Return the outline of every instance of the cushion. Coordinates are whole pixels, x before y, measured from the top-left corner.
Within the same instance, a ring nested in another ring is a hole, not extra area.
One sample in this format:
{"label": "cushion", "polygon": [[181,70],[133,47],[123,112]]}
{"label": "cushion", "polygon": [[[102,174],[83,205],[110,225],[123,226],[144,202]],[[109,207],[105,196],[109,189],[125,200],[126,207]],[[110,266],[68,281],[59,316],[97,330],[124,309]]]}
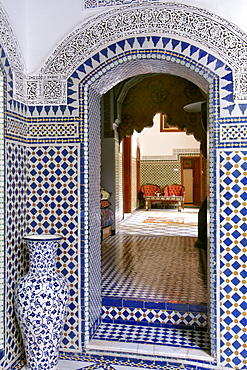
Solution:
{"label": "cushion", "polygon": [[110,206],[112,204],[107,200],[101,200],[101,209],[104,209]]}
{"label": "cushion", "polygon": [[112,194],[103,188],[101,188],[101,198],[102,200],[106,200],[110,198],[111,195]]}

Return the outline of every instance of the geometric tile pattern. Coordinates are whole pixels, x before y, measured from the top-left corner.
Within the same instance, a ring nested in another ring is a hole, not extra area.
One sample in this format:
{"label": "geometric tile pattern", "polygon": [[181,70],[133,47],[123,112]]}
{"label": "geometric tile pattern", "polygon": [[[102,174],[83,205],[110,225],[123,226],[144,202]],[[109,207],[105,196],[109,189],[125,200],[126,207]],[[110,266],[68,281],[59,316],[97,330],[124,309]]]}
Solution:
{"label": "geometric tile pattern", "polygon": [[73,123],[55,123],[55,122],[51,125],[50,123],[40,124],[31,124],[29,127],[29,131],[28,136],[42,137],[46,138],[47,136],[51,137],[55,137],[57,136],[62,137],[67,136],[72,137],[76,137],[78,136],[77,129],[78,124],[77,122]]}
{"label": "geometric tile pattern", "polygon": [[27,137],[28,133],[28,127],[25,121],[23,120],[19,120],[15,119],[12,117],[8,117],[8,118],[6,121],[6,127],[7,135],[10,136],[10,134],[13,138],[13,136],[20,137]]}
{"label": "geometric tile pattern", "polygon": [[6,204],[7,206],[5,210],[6,233],[5,237],[6,249],[5,255],[6,269],[5,292],[5,321],[6,319],[5,333],[7,340],[5,343],[5,356],[3,360],[2,368],[7,368],[8,364],[21,355],[21,345],[22,341],[19,329],[16,323],[16,318],[13,303],[13,294],[16,283],[27,271],[27,265],[28,257],[27,250],[22,240],[23,236],[26,231],[26,188],[27,170],[26,166],[27,162],[26,148],[22,145],[17,145],[16,143],[6,142]]}
{"label": "geometric tile pattern", "polygon": [[[198,47],[181,40],[172,40],[171,50],[182,52],[188,56],[186,48],[192,46],[191,54],[195,54],[198,50],[198,55],[194,56],[194,60],[200,61],[204,66],[211,65],[211,70],[219,70],[223,64],[221,60],[227,60],[230,65],[238,71],[236,80],[242,76],[239,72],[239,66],[245,63],[244,55],[245,45],[245,36],[243,32],[229,23],[217,16],[205,10],[193,7],[170,4],[162,6],[154,1],[149,2],[151,3],[141,4],[131,7],[116,8],[97,17],[90,21],[85,23],[71,34],[58,46],[50,57],[46,62],[43,68],[44,75],[55,75],[59,72],[61,76],[68,72],[68,67],[74,71],[80,60],[86,59],[84,70],[89,73],[87,66],[93,66],[93,60],[87,58],[100,48],[104,44],[102,51],[94,55],[94,61],[100,61],[101,54],[107,58],[108,48],[104,45],[110,45],[113,39],[119,39],[122,47],[124,36],[129,42],[129,46],[136,50],[135,37],[134,36],[142,30],[142,37],[137,37],[142,45],[144,44],[144,38],[153,39],[154,46],[161,48],[167,46],[167,37],[161,37],[168,34],[177,35],[181,35],[189,40],[196,40],[199,45],[207,45],[214,51],[215,55],[211,55]],[[226,103],[226,107],[233,105],[233,88],[232,79],[228,76],[224,84],[221,98],[224,99],[223,104]],[[241,50],[240,56],[235,51],[234,47],[229,51],[229,55],[225,56],[225,51],[228,47],[229,39],[234,39],[238,49]],[[198,34],[195,30],[195,24],[201,24],[201,32]],[[116,53],[117,44],[111,46],[111,52]],[[101,32],[95,32],[96,29],[106,29],[104,36]],[[236,96],[243,98],[238,88],[236,92]],[[88,3],[93,7],[97,6],[93,0]],[[159,43],[160,39],[164,41],[161,47]],[[215,44],[215,35],[219,36]],[[147,16],[149,21],[149,27],[147,27]],[[157,35],[149,37],[149,33]],[[121,33],[119,30],[119,25],[121,25]],[[159,36],[162,30],[163,35]],[[219,55],[220,59],[214,56]],[[110,4],[108,0],[105,4]],[[147,48],[152,49],[152,45]],[[54,79],[54,84],[58,83]],[[126,4],[131,3],[127,0]],[[230,69],[227,74],[230,74]]]}
{"label": "geometric tile pattern", "polygon": [[178,184],[181,183],[181,166],[179,161],[172,161],[174,162],[166,161],[152,161],[144,160],[146,161],[141,160],[141,185],[150,184],[154,184],[159,186],[163,189],[166,185],[176,183]]}
{"label": "geometric tile pattern", "polygon": [[240,124],[239,123],[235,124],[231,123],[233,124],[221,125],[221,142],[227,141],[234,142],[232,141],[242,142],[246,142],[247,140],[247,128],[246,123]]}
{"label": "geometric tile pattern", "polygon": [[160,324],[160,327],[174,327],[183,325],[184,326],[188,326],[194,329],[194,330],[199,327],[204,329],[207,325],[207,314],[199,312],[189,312],[161,310],[139,308],[107,306],[102,306],[102,318],[103,322],[125,322],[125,324],[134,324],[134,322],[145,325],[152,324]]}
{"label": "geometric tile pattern", "polygon": [[[236,165],[244,166],[245,158],[244,152],[238,153],[231,151],[221,153],[221,159],[223,167],[222,176],[222,188],[223,200],[221,204],[221,252],[222,257],[221,276],[222,281],[221,300],[221,327],[222,363],[227,366],[246,367],[246,362],[245,344],[246,340],[243,326],[245,322],[244,302],[245,276],[244,216],[239,216],[245,209],[244,201],[239,202],[239,193],[238,186],[244,179],[246,171],[238,171]],[[174,61],[179,62],[173,65],[187,65],[188,71],[197,69],[207,79],[211,70],[220,77],[220,111],[223,116],[233,115],[240,117],[246,112],[246,104],[233,104],[232,71],[217,58],[200,48],[175,38],[168,38],[147,35],[143,37],[129,36],[124,40],[112,43],[107,41],[106,46],[94,54],[86,52],[86,61],[72,74],[69,82],[74,86],[95,69],[101,63],[110,68],[111,58],[115,58],[115,62],[122,63],[126,59],[131,56],[143,59],[167,58],[167,62]],[[7,195],[13,198],[17,208],[9,210],[7,221],[8,225],[8,241],[7,248],[11,248],[7,253],[8,262],[7,271],[13,280],[7,288],[9,303],[13,289],[13,285],[16,280],[16,270],[15,263],[23,254],[19,249],[24,220],[22,216],[23,199],[18,203],[20,194],[22,198],[25,196],[24,187],[19,185],[19,179],[22,175],[17,171],[24,170],[24,166],[15,167],[15,161],[22,163],[15,149],[19,151],[20,146],[12,144],[12,148],[8,154],[10,159],[9,170],[8,189],[15,188],[14,194]],[[11,304],[7,316],[7,337],[12,349],[13,355],[10,360],[18,354],[18,348],[15,344],[17,335]],[[7,97],[8,105],[13,111],[25,112],[22,104],[18,104]],[[38,106],[33,117],[46,116],[50,114],[44,107],[41,114]],[[64,112],[64,106],[60,105],[52,114],[63,117]],[[69,114],[75,110],[74,103],[69,100],[66,109],[66,114]],[[226,138],[234,141],[236,137],[235,132],[229,129]],[[13,74],[7,66],[5,56],[3,52],[0,58],[4,59],[9,78]],[[39,227],[43,230],[46,226],[43,218],[40,225],[33,225],[34,230]],[[23,273],[24,269],[22,265],[23,261],[16,267],[19,274]],[[72,337],[78,330],[74,328],[70,332],[69,339],[72,343]],[[30,210],[39,210],[38,202],[34,206],[30,204]],[[166,53],[162,52],[154,54],[159,48],[166,49]],[[117,62],[116,53],[124,52]],[[71,92],[70,99],[74,99],[76,92]],[[243,159],[238,163],[236,153]],[[33,107],[28,107],[29,112],[32,116]],[[15,172],[15,179],[11,178],[13,168]],[[106,71],[98,69],[97,73],[104,73]],[[10,83],[7,91],[13,90]],[[49,177],[54,169],[49,168]],[[234,184],[227,185],[228,181],[233,181]],[[66,261],[64,271],[68,271]],[[72,65],[73,63],[64,63],[64,65]],[[48,86],[45,90],[48,97]],[[246,190],[242,188],[242,196]],[[73,245],[70,250],[76,250]],[[45,193],[46,188],[40,189]],[[213,172],[212,176],[219,175]],[[234,168],[228,169],[232,164]],[[236,51],[232,48],[232,54]],[[12,205],[12,199],[8,204]],[[239,288],[237,294],[235,288]],[[134,48],[138,49],[135,54]],[[237,222],[238,217],[242,220]],[[80,55],[78,59],[83,60]],[[93,56],[88,58],[88,54]],[[60,97],[59,92],[56,97]],[[59,183],[60,179],[54,183]],[[24,151],[22,147],[22,156]]]}
{"label": "geometric tile pattern", "polygon": [[5,265],[4,261],[5,235],[5,223],[4,206],[6,202],[5,195],[5,154],[4,131],[4,83],[2,75],[0,71],[0,352],[4,345],[4,285],[5,287],[4,280],[5,273],[4,270]]}
{"label": "geometric tile pattern", "polygon": [[159,328],[120,324],[102,323],[97,330],[93,338],[95,340],[103,340],[124,342],[141,343],[161,345],[180,347],[209,350],[209,341],[207,332],[198,331],[194,331],[181,329]]}
{"label": "geometric tile pattern", "polygon": [[[88,115],[88,119],[87,124],[84,124],[83,131],[85,136],[88,132],[89,141],[85,140],[84,142],[85,148],[84,154],[89,154],[87,171],[88,187],[84,194],[88,194],[87,202],[84,207],[84,215],[88,220],[88,233],[83,241],[88,243],[88,257],[84,259],[87,264],[90,272],[88,277],[89,281],[89,285],[87,287],[88,295],[85,294],[85,305],[87,309],[85,311],[85,320],[89,325],[90,335],[93,334],[100,321],[101,309],[101,250],[100,246],[101,242],[100,226],[101,222],[100,213],[100,185],[101,179],[100,168],[98,165],[101,161],[101,148],[100,144],[101,136],[101,129],[98,123],[101,121],[100,112],[100,103],[101,95],[92,89],[88,97],[88,106],[90,106],[94,113],[93,115]],[[88,150],[85,149],[88,143]]]}
{"label": "geometric tile pattern", "polygon": [[78,349],[79,343],[79,334],[78,301],[79,297],[78,290],[78,248],[79,244],[78,225],[78,206],[79,202],[78,195],[78,147],[74,145],[70,146],[39,146],[29,148],[28,159],[29,167],[27,191],[28,200],[27,205],[28,209],[27,222],[27,233],[57,233],[62,235],[63,239],[57,251],[57,269],[67,280],[70,287],[70,291],[69,312],[65,326],[65,330],[62,342],[63,348],[70,351]]}
{"label": "geometric tile pattern", "polygon": [[219,151],[220,161],[220,221],[221,225],[220,234],[220,307],[221,311],[220,318],[221,332],[220,336],[221,342],[221,361],[223,366],[229,366],[242,368],[246,368],[247,360],[247,335],[246,331],[247,321],[246,315],[247,309],[247,272],[246,268],[247,264],[247,201],[247,151],[235,150]]}
{"label": "geometric tile pattern", "polygon": [[6,124],[6,129],[8,137],[23,137],[42,138],[47,140],[48,138],[53,139],[58,137],[64,140],[66,138],[71,138],[78,139],[78,123],[76,122],[71,123],[67,122],[63,123],[58,122],[58,119],[57,119],[51,123],[51,120],[47,123],[41,124],[40,122],[37,124],[25,122],[24,120],[17,120],[12,117],[8,117]]}

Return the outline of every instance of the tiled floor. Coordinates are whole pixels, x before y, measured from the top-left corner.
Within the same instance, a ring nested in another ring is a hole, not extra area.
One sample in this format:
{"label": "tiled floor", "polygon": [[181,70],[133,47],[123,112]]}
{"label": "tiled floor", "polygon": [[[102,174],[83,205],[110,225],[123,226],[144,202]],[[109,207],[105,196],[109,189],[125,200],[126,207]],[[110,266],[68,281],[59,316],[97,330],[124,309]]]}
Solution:
{"label": "tiled floor", "polygon": [[[136,235],[151,235],[172,236],[176,235],[197,237],[198,233],[198,227],[197,229],[198,219],[198,208],[185,208],[182,212],[178,212],[177,209],[169,209],[165,210],[159,209],[152,209],[148,211],[143,210],[139,210],[131,215],[127,215],[126,219],[121,223],[119,231],[121,234]],[[184,217],[184,224],[173,223],[159,224],[145,223],[144,221],[150,218],[154,218],[156,217],[179,218]]]}
{"label": "tiled floor", "polygon": [[[164,210],[138,211],[123,221],[121,225],[119,234],[110,237],[102,243],[102,295],[105,299],[119,301],[120,297],[124,300],[136,300],[136,305],[142,301],[177,303],[180,308],[189,305],[202,305],[206,306],[207,302],[206,252],[194,247],[198,231],[197,227],[198,209],[188,209],[182,212],[172,209],[164,212]],[[195,356],[204,356],[209,349],[208,333],[204,331],[199,331],[157,327],[125,324],[121,323],[102,323],[87,349],[117,351],[124,344],[125,352],[138,353],[141,345],[144,352],[151,354],[153,350],[164,354],[171,353],[176,348],[176,356],[184,356],[186,348],[196,351]],[[166,223],[158,222],[164,217],[175,219],[178,223]],[[154,223],[145,222],[148,218],[157,219]],[[179,223],[182,216],[183,224]]]}
{"label": "tiled floor", "polygon": [[[178,212],[174,209],[164,213],[170,217],[185,216],[185,222],[182,226],[178,224],[170,226],[170,224],[149,224],[142,222],[149,217],[162,217],[163,211],[139,211],[123,222],[120,228],[120,233],[105,240],[102,244],[102,297],[119,297],[127,299],[154,300],[190,304],[207,304],[207,281],[205,261],[205,252],[194,247],[194,243],[198,239],[194,236],[197,232],[197,210],[192,209],[188,212]],[[174,236],[170,236],[171,229],[173,229]],[[168,228],[168,236],[166,233]]]}
{"label": "tiled floor", "polygon": [[181,329],[162,328],[142,326],[118,324],[102,324],[95,335],[93,339],[96,340],[107,340],[123,342],[154,344],[188,348],[200,349],[209,350],[209,345],[208,336],[206,332],[197,331]]}

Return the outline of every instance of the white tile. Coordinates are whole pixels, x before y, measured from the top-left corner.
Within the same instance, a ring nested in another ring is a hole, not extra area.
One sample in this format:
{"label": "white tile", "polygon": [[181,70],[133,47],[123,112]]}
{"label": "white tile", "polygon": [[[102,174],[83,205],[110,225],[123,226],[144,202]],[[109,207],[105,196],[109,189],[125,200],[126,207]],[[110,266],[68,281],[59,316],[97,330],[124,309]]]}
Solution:
{"label": "white tile", "polygon": [[138,346],[138,354],[142,354],[155,355],[154,347],[156,346],[149,344],[151,345],[147,344],[139,343]]}
{"label": "white tile", "polygon": [[68,360],[59,360],[58,367],[58,369],[56,370],[74,370],[81,369],[83,367],[89,366],[93,364],[93,362],[78,361]]}
{"label": "white tile", "polygon": [[204,361],[214,361],[214,358],[209,355],[209,354],[202,350],[190,349],[188,349],[188,356],[190,359],[194,359]]}
{"label": "white tile", "polygon": [[188,358],[188,348],[176,347],[167,346],[155,345],[154,348],[154,352],[156,356],[168,356],[176,358]]}
{"label": "white tile", "polygon": [[89,350],[94,350],[109,351],[113,351],[127,353],[137,353],[138,344],[137,343],[125,342],[109,341],[99,340],[91,340],[89,344],[87,344],[86,349]]}

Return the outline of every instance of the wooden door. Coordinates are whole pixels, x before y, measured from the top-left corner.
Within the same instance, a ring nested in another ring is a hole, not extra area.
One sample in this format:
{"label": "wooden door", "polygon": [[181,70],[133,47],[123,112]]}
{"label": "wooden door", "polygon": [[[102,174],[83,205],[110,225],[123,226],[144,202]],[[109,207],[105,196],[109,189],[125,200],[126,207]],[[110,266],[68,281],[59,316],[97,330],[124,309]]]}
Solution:
{"label": "wooden door", "polygon": [[195,157],[192,162],[193,168],[193,204],[196,205],[200,205],[201,203],[201,168],[200,157]]}
{"label": "wooden door", "polygon": [[[202,195],[201,186],[201,161],[200,157],[181,157],[181,162],[182,174],[181,172],[182,183],[185,187],[185,203],[192,203],[195,205],[200,205],[202,200],[202,198],[201,193]],[[189,197],[187,196],[186,198],[186,187],[189,193]]]}
{"label": "wooden door", "polygon": [[141,193],[140,189],[141,185],[141,180],[140,163],[140,149],[141,148],[137,147],[136,160],[136,187],[137,201],[141,199]]}
{"label": "wooden door", "polygon": [[123,180],[122,179],[123,185],[123,209],[124,213],[131,213],[131,198],[132,200],[131,185],[132,181],[131,176],[131,137],[125,137],[123,141],[123,164],[122,168],[123,168],[122,176]]}

